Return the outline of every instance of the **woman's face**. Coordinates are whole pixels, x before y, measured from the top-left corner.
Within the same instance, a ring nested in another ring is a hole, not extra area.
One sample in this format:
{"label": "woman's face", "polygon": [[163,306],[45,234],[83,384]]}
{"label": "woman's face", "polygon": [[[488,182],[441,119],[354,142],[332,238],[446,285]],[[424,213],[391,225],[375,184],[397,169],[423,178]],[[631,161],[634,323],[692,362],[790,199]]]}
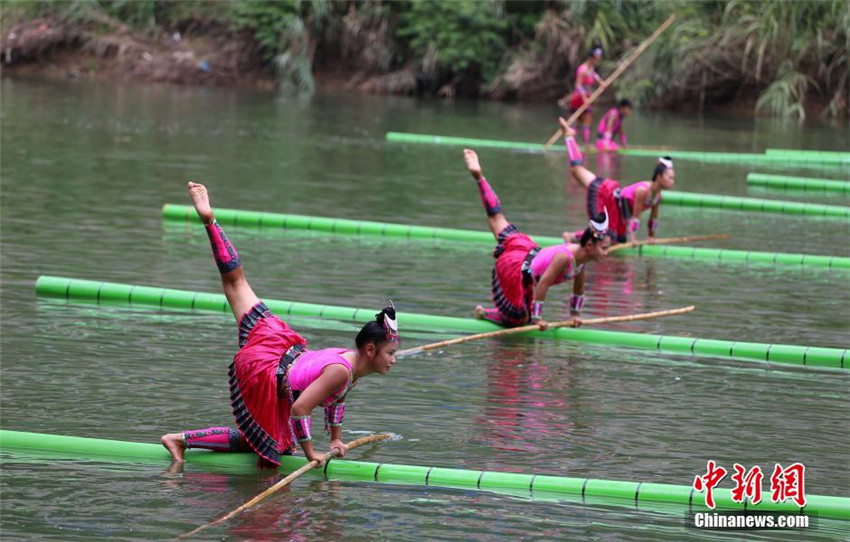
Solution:
{"label": "woman's face", "polygon": [[594,243],[588,243],[587,248],[590,259],[594,261],[599,261],[603,259],[607,256],[607,250],[610,245],[610,239],[606,236],[605,238]]}
{"label": "woman's face", "polygon": [[664,189],[670,189],[674,186],[675,178],[675,172],[673,168],[668,168],[660,177],[661,187]]}
{"label": "woman's face", "polygon": [[399,343],[388,342],[378,347],[374,343],[370,343],[366,346],[367,354],[370,358],[370,364],[372,369],[379,374],[387,374],[396,362],[396,353],[399,348]]}

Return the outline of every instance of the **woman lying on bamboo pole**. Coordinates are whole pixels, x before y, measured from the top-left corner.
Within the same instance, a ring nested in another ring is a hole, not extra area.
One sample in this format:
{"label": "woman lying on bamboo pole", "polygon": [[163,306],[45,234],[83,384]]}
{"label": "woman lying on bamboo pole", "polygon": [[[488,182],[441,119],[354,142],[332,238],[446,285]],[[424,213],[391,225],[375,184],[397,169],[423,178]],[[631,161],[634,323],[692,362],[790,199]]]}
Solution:
{"label": "woman lying on bamboo pole", "polygon": [[[635,242],[637,233],[640,227],[640,217],[645,210],[649,209],[648,234],[651,243],[655,236],[658,225],[659,209],[662,199],[662,190],[673,188],[675,177],[672,159],[668,157],[659,158],[654,170],[651,181],[641,181],[621,188],[619,181],[599,177],[582,165],[583,156],[575,139],[575,130],[567,124],[565,119],[559,117],[559,124],[566,135],[565,142],[569,162],[570,174],[575,181],[587,191],[586,200],[586,208],[589,216],[593,216],[605,210],[609,218],[609,235],[613,243]],[[568,240],[574,240],[583,233],[579,232],[565,232],[564,237]]]}
{"label": "woman lying on bamboo pole", "polygon": [[570,298],[570,313],[576,326],[580,325],[580,312],[584,303],[585,263],[603,259],[607,245],[608,217],[604,212],[591,218],[589,225],[582,233],[578,243],[565,243],[541,249],[528,235],[520,232],[514,224],[508,222],[503,213],[499,199],[483,175],[477,155],[473,150],[465,149],[463,153],[468,170],[477,183],[481,199],[487,215],[488,224],[497,244],[493,255],[496,261],[492,276],[492,291],[495,307],[487,309],[480,305],[475,308],[475,318],[488,320],[507,327],[521,326],[530,323],[537,324],[541,330],[547,329],[549,324],[542,317],[543,304],[550,287],[572,279],[574,292]]}

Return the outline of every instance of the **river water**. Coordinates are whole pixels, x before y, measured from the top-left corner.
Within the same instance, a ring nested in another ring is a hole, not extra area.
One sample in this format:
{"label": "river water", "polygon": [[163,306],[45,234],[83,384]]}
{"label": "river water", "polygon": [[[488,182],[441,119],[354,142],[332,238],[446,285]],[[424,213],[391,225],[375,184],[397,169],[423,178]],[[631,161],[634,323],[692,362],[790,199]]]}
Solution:
{"label": "river water", "polygon": [[[542,142],[555,130],[554,109],[546,105],[421,101],[410,98],[336,94],[297,99],[244,90],[47,82],[2,79],[2,364],[0,425],[6,429],[156,443],[163,432],[231,423],[225,373],[235,349],[235,322],[223,315],[67,304],[36,298],[33,285],[39,274],[218,292],[218,278],[204,234],[162,225],[161,206],[167,202],[186,204],[185,181],[202,180],[209,186],[214,206],[472,229],[487,228],[477,193],[456,148],[389,145],[383,137],[387,130]],[[399,361],[389,376],[367,378],[348,399],[346,441],[366,431],[393,431],[400,440],[351,453],[354,460],[690,485],[711,458],[725,467],[805,463],[808,494],[849,496],[850,376],[840,371],[812,370],[563,342],[524,339],[483,341]],[[684,528],[684,515],[596,505],[542,502],[492,493],[325,480],[306,477],[259,508],[209,532],[208,539],[492,539],[521,538],[662,539],[708,538],[709,534]],[[585,317],[597,317],[696,304],[691,315],[617,326],[611,329],[696,337],[846,348],[850,342],[850,274],[817,269],[786,269],[631,257],[610,259],[591,268]],[[42,461],[4,452],[1,482],[3,536],[17,539],[170,538],[215,518],[267,487],[271,473],[211,473],[190,464],[181,471],[162,465],[118,465],[86,460]],[[259,296],[379,309],[389,297],[404,311],[461,316],[489,300],[490,250],[485,247],[265,232],[227,228]],[[759,152],[768,147],[847,150],[847,126],[639,112],[627,124],[631,143],[710,151]],[[563,157],[481,150],[480,159],[509,219],[530,233],[554,235],[584,223],[583,194],[567,179]],[[661,236],[729,232],[735,237],[712,247],[850,256],[848,222],[791,216],[663,207]],[[746,173],[770,169],[677,161],[677,190],[747,196]],[[352,345],[357,326],[309,320],[292,322],[314,347]],[[629,182],[650,176],[653,159],[628,157],[591,165]],[[749,192],[758,197],[849,204],[845,196],[820,197],[793,193]],[[822,519],[807,538],[846,538],[847,524]],[[546,314],[553,320],[566,316],[564,287],[550,296]],[[842,179],[837,173],[799,169],[773,172]],[[421,334],[407,337],[410,345],[433,339]]]}

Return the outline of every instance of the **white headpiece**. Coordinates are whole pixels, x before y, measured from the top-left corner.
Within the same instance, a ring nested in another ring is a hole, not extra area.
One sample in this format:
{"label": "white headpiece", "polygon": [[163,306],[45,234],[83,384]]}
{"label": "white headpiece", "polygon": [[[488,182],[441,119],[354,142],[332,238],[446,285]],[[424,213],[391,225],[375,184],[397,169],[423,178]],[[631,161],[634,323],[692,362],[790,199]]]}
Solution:
{"label": "white headpiece", "polygon": [[[397,316],[395,318],[391,318],[386,312],[384,312],[383,325],[386,331],[386,336],[388,341],[397,343],[399,340]],[[390,299],[389,303],[390,307],[395,311],[395,308],[393,303]]]}
{"label": "white headpiece", "polygon": [[659,159],[659,163],[663,165],[667,168],[669,169],[673,168],[673,163],[671,159],[663,158],[665,157],[660,157]]}
{"label": "white headpiece", "polygon": [[609,224],[609,219],[608,215],[607,208],[603,208],[604,214],[604,220],[601,222],[597,222],[592,218],[590,219],[589,224],[594,233],[597,237],[604,237],[607,233],[608,228]]}

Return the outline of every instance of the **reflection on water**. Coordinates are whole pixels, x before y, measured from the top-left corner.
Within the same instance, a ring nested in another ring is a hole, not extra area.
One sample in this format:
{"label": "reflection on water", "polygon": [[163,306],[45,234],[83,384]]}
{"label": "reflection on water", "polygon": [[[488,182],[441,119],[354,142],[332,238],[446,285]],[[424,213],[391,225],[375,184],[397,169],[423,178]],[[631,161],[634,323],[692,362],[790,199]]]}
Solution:
{"label": "reflection on water", "polygon": [[[455,102],[448,104],[393,97],[323,96],[296,102],[246,90],[46,83],[4,79],[2,84],[2,277],[2,357],[0,427],[12,429],[151,442],[172,428],[232,423],[225,375],[235,350],[231,316],[36,300],[32,285],[41,273],[218,293],[220,283],[199,228],[161,223],[162,203],[184,203],[187,178],[207,181],[215,206],[483,230],[484,215],[457,148],[389,145],[382,138],[387,130],[538,140],[554,128],[554,109],[541,105]],[[841,373],[784,368],[583,344],[505,338],[472,343],[401,360],[390,375],[361,384],[349,399],[345,437],[355,439],[359,431],[390,431],[403,439],[353,453],[353,458],[380,462],[689,484],[710,458],[727,465],[804,462],[810,493],[847,496],[848,376]],[[359,539],[557,537],[697,539],[702,533],[684,531],[682,515],[480,492],[322,480],[306,477],[262,506],[211,532],[211,536],[244,539],[347,537]],[[688,316],[610,326],[617,330],[710,338],[838,347],[850,343],[848,275],[836,272],[627,257],[590,265],[586,317],[596,317],[696,305]],[[95,461],[30,461],[2,454],[3,535],[18,538],[169,538],[210,521],[267,488],[278,476],[207,472],[187,464],[181,473],[159,465],[110,465]],[[259,296],[376,309],[390,297],[404,311],[464,317],[488,299],[493,247],[228,228]],[[509,215],[526,232],[552,236],[585,223],[584,194],[567,176],[563,158],[482,150],[481,160]],[[735,249],[850,255],[848,222],[664,207],[661,217],[661,236],[731,231],[734,238],[716,246]],[[629,119],[629,138],[640,144],[667,144],[656,135],[667,132],[678,148],[748,152],[769,147],[828,148],[844,134],[833,126],[788,127],[762,120],[694,118],[644,113]],[[746,195],[746,166],[677,161],[677,184],[680,190]],[[358,326],[299,317],[290,322],[314,347],[351,346]],[[601,173],[628,183],[649,177],[654,159],[595,155],[592,160]],[[546,300],[551,320],[566,318],[567,287]],[[442,339],[444,334],[402,334],[408,345]],[[823,521],[811,538],[838,536],[837,524]],[[788,174],[823,176],[803,169]]]}

